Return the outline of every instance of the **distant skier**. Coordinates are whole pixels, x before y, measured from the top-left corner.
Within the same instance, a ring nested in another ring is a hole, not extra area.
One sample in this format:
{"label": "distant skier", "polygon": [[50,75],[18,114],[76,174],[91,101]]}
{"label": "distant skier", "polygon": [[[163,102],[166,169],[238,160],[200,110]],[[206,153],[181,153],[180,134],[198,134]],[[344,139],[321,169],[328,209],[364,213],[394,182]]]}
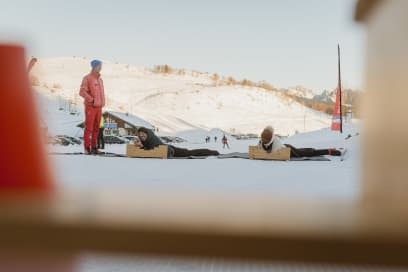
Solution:
{"label": "distant skier", "polygon": [[222,139],[223,146],[224,150],[226,146],[229,150],[230,149],[229,142],[228,144],[228,139],[224,133],[224,135]]}
{"label": "distant skier", "polygon": [[216,135],[214,138],[215,143],[216,143],[218,138],[217,137]]}
{"label": "distant skier", "polygon": [[[142,127],[138,129],[138,136],[140,140],[135,141],[135,145],[146,150],[150,150],[161,145],[165,145],[160,138],[155,135],[152,130]],[[198,149],[190,150],[176,147],[171,145],[167,145],[168,147],[168,157],[178,157],[201,156],[218,156],[220,152],[216,151],[207,149]]]}
{"label": "distant skier", "polygon": [[90,63],[92,69],[90,73],[83,78],[79,94],[84,98],[85,110],[85,118],[84,141],[85,154],[97,154],[101,153],[97,148],[97,142],[99,131],[100,121],[102,114],[102,109],[105,105],[105,99],[103,81],[101,77],[100,73],[102,69],[102,62],[98,60],[94,60]]}
{"label": "distant skier", "polygon": [[328,149],[301,148],[295,148],[294,146],[287,144],[283,144],[278,137],[274,134],[274,130],[272,126],[267,126],[263,131],[261,135],[261,139],[259,143],[259,146],[269,153],[277,151],[288,146],[291,150],[291,157],[311,157],[324,155],[339,156],[343,155],[341,151],[334,148]]}
{"label": "distant skier", "polygon": [[101,118],[99,131],[98,136],[98,140],[97,145],[99,149],[105,149],[104,134],[104,130],[105,120],[102,114]]}

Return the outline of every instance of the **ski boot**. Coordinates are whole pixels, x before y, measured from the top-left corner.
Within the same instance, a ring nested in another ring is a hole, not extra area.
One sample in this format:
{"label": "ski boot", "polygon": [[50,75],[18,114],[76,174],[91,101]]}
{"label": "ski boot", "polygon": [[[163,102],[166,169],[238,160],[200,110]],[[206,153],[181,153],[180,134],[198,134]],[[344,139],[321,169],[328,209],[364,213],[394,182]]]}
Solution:
{"label": "ski boot", "polygon": [[330,157],[331,156],[342,156],[342,152],[334,148],[330,148],[332,149],[328,149]]}
{"label": "ski boot", "polygon": [[101,155],[106,153],[103,152],[98,150],[98,148],[94,147],[91,149],[91,154],[96,155]]}

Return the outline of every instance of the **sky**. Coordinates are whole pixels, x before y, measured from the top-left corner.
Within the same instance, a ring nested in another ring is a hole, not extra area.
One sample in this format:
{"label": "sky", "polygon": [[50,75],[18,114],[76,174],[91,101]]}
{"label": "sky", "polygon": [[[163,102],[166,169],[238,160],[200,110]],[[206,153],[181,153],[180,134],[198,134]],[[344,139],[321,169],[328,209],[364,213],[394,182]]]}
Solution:
{"label": "sky", "polygon": [[363,27],[353,21],[355,0],[211,0],[147,0],[143,1],[133,0],[99,1],[91,0],[42,0],[30,1],[16,0],[10,1],[0,0],[0,42],[15,42],[25,44],[29,55],[41,57],[80,56],[117,62],[151,67],[157,64],[167,64],[173,67],[215,73],[225,76],[232,76],[239,80],[246,78],[255,81],[265,80],[276,87],[283,88],[300,85],[310,88],[319,93],[325,89],[332,90],[337,86],[337,44],[340,43],[342,54],[342,80],[345,88],[363,89],[363,72],[365,37]]}

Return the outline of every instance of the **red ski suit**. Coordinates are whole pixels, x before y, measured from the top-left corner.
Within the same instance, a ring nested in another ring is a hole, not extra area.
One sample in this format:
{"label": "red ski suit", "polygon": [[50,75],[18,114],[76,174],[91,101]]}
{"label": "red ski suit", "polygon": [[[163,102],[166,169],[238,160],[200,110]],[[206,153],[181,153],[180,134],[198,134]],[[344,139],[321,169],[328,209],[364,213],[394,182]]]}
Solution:
{"label": "red ski suit", "polygon": [[99,130],[100,122],[102,114],[102,109],[105,105],[105,99],[103,82],[101,78],[99,73],[92,72],[83,78],[79,94],[84,98],[85,110],[85,121],[84,140],[84,144],[85,148],[96,148]]}

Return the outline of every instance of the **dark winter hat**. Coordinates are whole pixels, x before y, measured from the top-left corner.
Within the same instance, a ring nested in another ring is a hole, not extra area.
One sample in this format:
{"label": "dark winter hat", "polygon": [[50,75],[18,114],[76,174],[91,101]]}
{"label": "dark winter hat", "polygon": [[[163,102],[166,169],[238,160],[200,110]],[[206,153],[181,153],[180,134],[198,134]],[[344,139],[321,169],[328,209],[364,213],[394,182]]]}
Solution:
{"label": "dark winter hat", "polygon": [[273,134],[269,129],[265,129],[262,133],[261,135],[261,139],[262,143],[268,143],[272,140],[273,136]]}
{"label": "dark winter hat", "polygon": [[90,64],[92,68],[93,69],[94,69],[99,66],[102,65],[102,61],[98,60],[92,60]]}
{"label": "dark winter hat", "polygon": [[148,129],[144,127],[140,127],[138,130],[138,133],[142,132],[148,134],[149,134],[149,130]]}

